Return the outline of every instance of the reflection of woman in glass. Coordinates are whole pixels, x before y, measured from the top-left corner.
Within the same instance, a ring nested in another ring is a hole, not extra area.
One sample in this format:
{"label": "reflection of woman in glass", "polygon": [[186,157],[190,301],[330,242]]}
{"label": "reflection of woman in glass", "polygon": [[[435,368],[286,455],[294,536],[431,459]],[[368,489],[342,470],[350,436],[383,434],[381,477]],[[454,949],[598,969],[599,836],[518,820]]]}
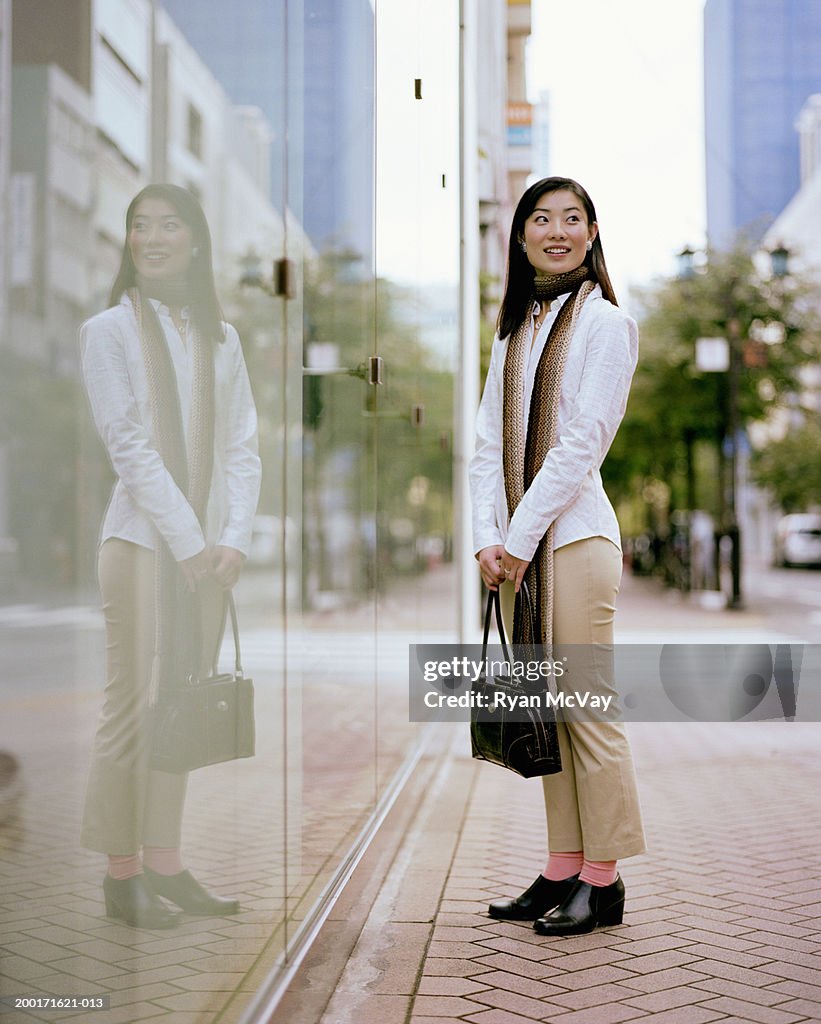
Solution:
{"label": "reflection of woman in glass", "polygon": [[[483,580],[492,590],[507,581],[500,594],[508,609],[524,578],[534,599],[541,637],[531,638],[525,621],[515,623],[515,641],[583,645],[612,645],[615,602],[621,575],[620,534],[616,517],[601,484],[600,467],[623,416],[637,356],[636,323],[618,309],[605,264],[594,207],[584,188],[568,178],[547,178],[526,190],[515,211],[509,243],[508,277],[486,384],[477,420],[477,445],[470,472],[474,522],[474,544]],[[624,886],[616,871],[616,860],[645,850],[630,747],[622,723],[573,721],[558,723],[563,771],[543,779],[548,825],[549,856],[545,870],[520,897],[492,902],[488,912],[498,919],[534,920],[539,934],[571,934],[622,921]]]}
{"label": "reflection of woman in glass", "polygon": [[197,200],[182,187],[151,184],[133,199],[126,214],[126,238],[109,308],[86,322],[81,329],[82,367],[93,415],[117,478],[103,524],[98,567],[106,628],[107,684],[92,759],[82,832],[83,846],[109,855],[104,890],[107,913],[132,925],[153,928],[172,927],[180,918],[159,896],[194,914],[232,914],[239,910],[239,902],[210,894],[184,868],[180,855],[181,821],[187,776],[151,771],[146,720],[157,691],[190,673],[209,675],[221,637],[225,612],[225,591],[237,583],[248,549],[260,482],[255,409],[239,339],[233,327],[222,323],[214,285],[209,228]]}

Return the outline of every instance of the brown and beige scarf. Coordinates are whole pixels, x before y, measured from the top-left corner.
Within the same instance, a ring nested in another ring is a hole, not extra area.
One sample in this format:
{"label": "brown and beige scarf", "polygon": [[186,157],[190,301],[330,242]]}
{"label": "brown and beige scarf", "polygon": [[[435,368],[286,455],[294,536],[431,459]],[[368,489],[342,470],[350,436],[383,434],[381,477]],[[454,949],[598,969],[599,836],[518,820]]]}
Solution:
{"label": "brown and beige scarf", "polygon": [[[562,379],[567,354],[581,308],[595,285],[589,278],[589,269],[584,265],[573,271],[559,275],[536,277],[534,284],[536,301],[549,301],[564,293],[571,293],[562,306],[552,326],[536,371],[530,406],[526,437],[523,425],[525,369],[532,340],[532,307],[508,342],[503,375],[503,466],[508,512],[511,518],[557,439],[557,422]],[[515,604],[513,643],[552,645],[553,597],[553,523],[539,543],[525,576],[534,605],[538,636],[532,636],[528,617],[520,613],[520,601]]]}
{"label": "brown and beige scarf", "polygon": [[[127,291],[135,313],[148,384],[153,418],[155,446],[172,478],[189,501],[204,529],[213,465],[214,433],[215,376],[213,343],[194,329],[190,332],[189,343],[193,345],[194,363],[192,403],[187,445],[181,414],[176,374],[163,329],[153,305],[137,287]],[[154,597],[155,647],[148,704],[154,706],[163,694],[181,685],[187,677],[198,670],[200,642],[198,604],[186,589],[183,578],[167,544],[160,538],[155,558],[155,586]]]}

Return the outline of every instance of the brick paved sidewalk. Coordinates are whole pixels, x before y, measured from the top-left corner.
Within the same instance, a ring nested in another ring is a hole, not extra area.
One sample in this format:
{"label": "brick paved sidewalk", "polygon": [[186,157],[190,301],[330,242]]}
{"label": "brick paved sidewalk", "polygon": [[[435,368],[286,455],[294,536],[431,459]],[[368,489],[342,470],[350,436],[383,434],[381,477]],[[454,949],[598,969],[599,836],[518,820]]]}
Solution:
{"label": "brick paved sidewalk", "polygon": [[[486,915],[487,902],[525,889],[544,865],[546,840],[541,784],[468,758],[466,726],[450,726],[453,748],[431,771],[426,796],[403,835],[386,878],[322,1004],[319,993],[335,967],[329,951],[352,929],[353,897],[330,923],[328,942],[318,942],[270,1024],[527,1024],[614,1024],[637,1020],[667,1024],[788,1024],[821,1019],[821,805],[818,795],[821,763],[821,724],[773,722],[632,724],[629,728],[636,759],[649,851],[620,865],[627,890],[625,924],[588,935],[553,939],[536,936],[528,923],[497,922]],[[766,623],[759,613],[708,612],[666,594],[649,582],[626,580],[620,638],[634,640],[651,628],[698,634],[714,642],[755,636],[760,643]]]}
{"label": "brick paved sidewalk", "polygon": [[[551,939],[536,936],[528,923],[497,922],[485,914],[488,900],[526,888],[544,864],[545,830],[540,784],[458,755],[448,760],[433,807],[424,808],[405,841],[321,1018],[322,1024],[523,1024],[539,1020],[559,1024],[612,1024],[639,1019],[667,1024],[704,1024],[711,1021],[781,1024],[821,1019],[821,805],[817,796],[819,731],[816,725],[761,723],[755,725],[697,724],[631,726],[650,850],[620,866],[627,889],[625,924],[588,935]],[[298,1013],[305,994],[298,981],[273,1019],[276,1024],[320,1019]],[[310,956],[305,976],[315,985],[322,965],[311,972]]]}

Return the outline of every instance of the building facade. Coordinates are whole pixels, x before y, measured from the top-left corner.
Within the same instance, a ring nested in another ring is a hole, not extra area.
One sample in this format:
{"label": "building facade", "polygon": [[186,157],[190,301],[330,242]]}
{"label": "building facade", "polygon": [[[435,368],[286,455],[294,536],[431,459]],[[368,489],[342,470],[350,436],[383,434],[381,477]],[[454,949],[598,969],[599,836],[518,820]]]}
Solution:
{"label": "building facade", "polygon": [[[279,124],[286,107],[298,101],[289,130],[300,156],[290,153],[289,164],[274,160],[270,195],[280,212],[287,203],[287,177],[299,177],[312,201],[304,206],[301,221],[314,246],[350,251],[368,267],[373,257],[373,210],[363,197],[372,193],[374,177],[374,141],[373,137],[375,56],[374,39],[374,5],[368,0],[306,0],[298,14],[283,0],[240,0],[233,6],[237,17],[228,25],[224,25],[224,5],[218,0],[207,0],[195,5],[186,0],[164,0],[166,8],[236,104],[259,107],[271,125]],[[288,82],[274,56],[286,38],[292,63],[299,61],[302,86],[298,98],[288,94]],[[284,154],[284,140],[275,133],[274,144]]]}
{"label": "building facade", "polygon": [[798,189],[800,169],[799,146],[794,125],[809,95],[821,91],[821,6],[813,0],[707,0],[704,11],[704,65],[708,240],[713,247],[730,248],[741,233],[756,242]]}

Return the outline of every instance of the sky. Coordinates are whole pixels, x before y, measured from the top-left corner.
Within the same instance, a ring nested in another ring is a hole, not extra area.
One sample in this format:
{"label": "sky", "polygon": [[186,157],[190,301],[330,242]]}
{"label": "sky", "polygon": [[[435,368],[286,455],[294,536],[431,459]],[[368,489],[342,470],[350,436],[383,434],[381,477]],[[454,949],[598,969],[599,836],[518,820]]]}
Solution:
{"label": "sky", "polygon": [[629,288],[675,272],[675,256],[686,244],[695,249],[705,244],[702,46],[703,0],[575,0],[572,5],[546,0],[532,0],[532,33],[527,48],[528,98],[534,103],[544,89],[550,92],[551,151],[546,173],[574,177],[588,190],[596,207],[604,251],[620,304],[630,310]]}

